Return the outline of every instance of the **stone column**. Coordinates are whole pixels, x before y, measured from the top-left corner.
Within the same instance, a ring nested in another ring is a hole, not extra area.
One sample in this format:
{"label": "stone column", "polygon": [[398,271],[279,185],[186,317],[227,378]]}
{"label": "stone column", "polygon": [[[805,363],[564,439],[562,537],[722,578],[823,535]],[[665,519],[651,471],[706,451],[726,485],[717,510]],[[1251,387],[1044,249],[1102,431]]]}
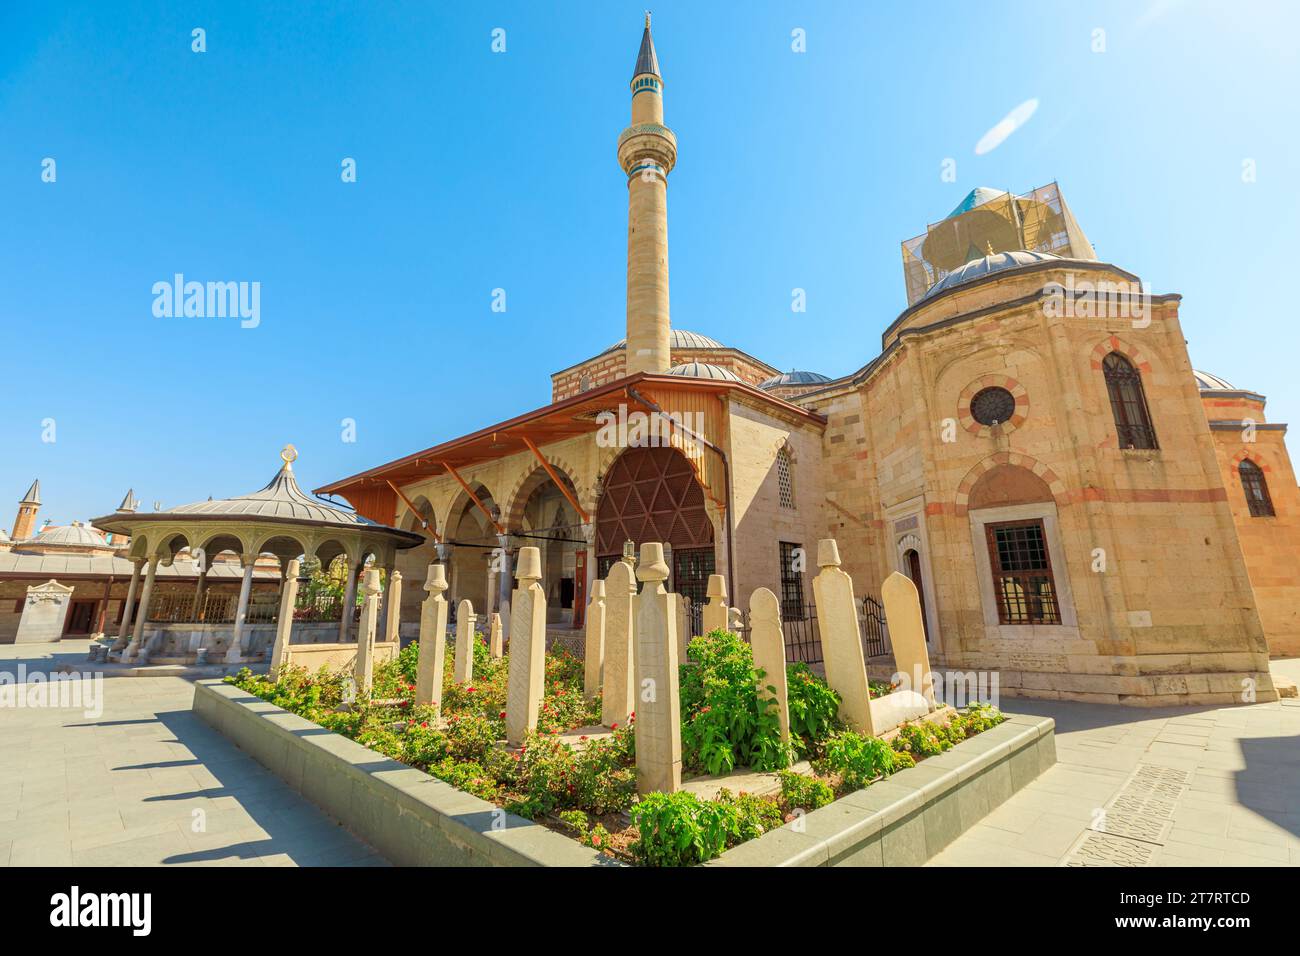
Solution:
{"label": "stone column", "polygon": [[506,729],[507,743],[512,746],[521,746],[527,733],[535,730],[544,690],[545,641],[546,631],[546,599],[540,583],[541,575],[539,550],[532,546],[520,548],[517,575],[518,586],[510,598],[510,658],[508,666],[508,677]]}
{"label": "stone column", "polygon": [[254,570],[257,558],[256,554],[245,554],[240,557],[243,564],[243,573],[231,641],[225,657],[225,663],[236,663],[242,660],[244,630]]}
{"label": "stone column", "polygon": [[126,647],[130,639],[129,635],[131,626],[135,613],[134,601],[141,575],[141,570],[145,563],[144,559],[134,559],[133,563],[134,567],[123,609],[123,614],[118,636],[110,650],[115,651],[120,651]]}
{"label": "stone column", "polygon": [[143,631],[146,621],[159,559],[155,554],[149,561],[144,581],[139,605],[135,612],[134,626],[130,643],[124,650],[121,656],[123,662],[130,661],[138,652],[141,646]]}
{"label": "stone column", "polygon": [[438,711],[442,693],[446,646],[446,634],[449,608],[444,594],[448,586],[443,564],[430,564],[424,588],[428,594],[421,607],[415,705],[431,705]]}
{"label": "stone column", "polygon": [[466,599],[459,602],[457,616],[454,667],[454,681],[459,684],[467,684],[472,681],[474,656],[473,644],[476,639],[474,628],[476,618],[471,601]]}
{"label": "stone column", "polygon": [[602,669],[602,725],[625,724],[629,715],[636,709],[634,701],[634,644],[636,585],[631,565],[624,561],[615,561],[606,578],[605,636]]}
{"label": "stone column", "polygon": [[300,561],[291,559],[283,576],[277,620],[276,634],[271,657],[270,672],[273,677],[287,659],[291,640],[294,613],[299,584]]}
{"label": "stone column", "polygon": [[207,584],[207,565],[205,560],[200,569],[198,576],[194,600],[193,620],[200,623],[203,619],[203,604],[206,596]]}
{"label": "stone column", "polygon": [[644,584],[636,603],[636,689],[635,720],[637,787],[639,794],[659,791],[671,793],[680,789],[682,770],[677,648],[677,596],[668,592],[663,583],[669,574],[661,543],[643,543],[637,576]]}
{"label": "stone column", "polygon": [[96,610],[96,620],[91,639],[95,641],[102,639],[105,635],[107,609],[110,602],[113,579],[111,574],[105,582],[104,595]]}
{"label": "stone column", "polygon": [[384,641],[391,643],[396,642],[400,646],[400,628],[402,577],[400,572],[394,569],[389,574],[389,582],[385,597],[385,624]]}
{"label": "stone column", "polygon": [[489,646],[490,656],[494,659],[502,659],[504,652],[503,643],[503,629],[500,613],[493,612],[490,616],[489,633]]}
{"label": "stone column", "polygon": [[900,688],[923,694],[932,711],[936,705],[919,594],[915,585],[909,577],[895,571],[886,580],[882,588],[882,601],[888,625],[895,660],[896,676],[901,676]]}
{"label": "stone column", "polygon": [[702,610],[702,632],[706,635],[716,630],[727,630],[729,625],[728,616],[726,578],[722,575],[718,574],[710,574],[707,591],[708,600]]}
{"label": "stone column", "polygon": [[498,596],[497,607],[502,619],[503,631],[512,638],[514,634],[511,623],[511,604],[512,556],[509,548],[510,536],[506,534],[500,534],[497,539],[500,550],[500,565],[497,572],[498,576]]}
{"label": "stone column", "polygon": [[818,545],[818,564],[822,571],[812,581],[823,653],[826,681],[841,697],[839,716],[853,730],[861,734],[874,735],[870,711],[868,683],[852,580],[841,568],[837,542],[833,539],[822,539]]}
{"label": "stone column", "polygon": [[358,635],[354,674],[358,692],[367,693],[371,691],[373,684],[373,648],[377,631],[381,591],[378,568],[365,571],[363,611]]}
{"label": "stone column", "polygon": [[350,631],[355,605],[358,579],[362,570],[362,565],[354,567],[349,558],[346,567],[345,594],[344,594],[339,633],[339,643],[347,643],[350,639]]}
{"label": "stone column", "polygon": [[605,581],[596,580],[591,584],[590,597],[585,616],[584,655],[584,692],[587,697],[594,698],[600,691],[604,649],[606,612],[605,601]]}
{"label": "stone column", "polygon": [[752,593],[750,600],[750,640],[755,666],[763,675],[758,682],[759,699],[774,699],[783,742],[788,743],[790,739],[787,680],[784,639],[778,599],[770,589],[759,588]]}
{"label": "stone column", "polygon": [[390,598],[395,569],[391,566],[386,566],[382,569],[387,584],[383,589],[381,596],[381,602],[377,635],[377,640],[387,640],[389,632],[388,622],[392,605]]}

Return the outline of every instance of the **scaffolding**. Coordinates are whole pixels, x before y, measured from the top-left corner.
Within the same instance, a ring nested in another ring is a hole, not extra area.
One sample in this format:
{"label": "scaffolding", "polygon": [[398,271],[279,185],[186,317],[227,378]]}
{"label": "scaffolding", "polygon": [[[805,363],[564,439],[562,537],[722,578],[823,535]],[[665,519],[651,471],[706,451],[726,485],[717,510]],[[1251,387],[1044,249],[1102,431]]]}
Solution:
{"label": "scaffolding", "polygon": [[967,262],[1001,252],[1020,250],[1048,253],[1069,258],[1096,260],[1095,252],[1067,205],[1055,181],[1023,195],[977,189],[948,217],[929,226],[925,233],[902,243],[903,266],[909,306],[921,299],[933,285]]}

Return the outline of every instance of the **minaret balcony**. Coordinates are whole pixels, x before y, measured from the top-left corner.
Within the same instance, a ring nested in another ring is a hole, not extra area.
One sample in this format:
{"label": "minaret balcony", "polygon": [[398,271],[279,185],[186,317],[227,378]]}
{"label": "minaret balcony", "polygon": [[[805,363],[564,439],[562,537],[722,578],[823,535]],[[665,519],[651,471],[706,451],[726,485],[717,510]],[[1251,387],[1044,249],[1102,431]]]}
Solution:
{"label": "minaret balcony", "polygon": [[630,173],[642,160],[649,160],[661,167],[666,175],[675,166],[677,151],[676,137],[670,129],[658,124],[637,124],[625,129],[618,139],[618,160],[625,173]]}

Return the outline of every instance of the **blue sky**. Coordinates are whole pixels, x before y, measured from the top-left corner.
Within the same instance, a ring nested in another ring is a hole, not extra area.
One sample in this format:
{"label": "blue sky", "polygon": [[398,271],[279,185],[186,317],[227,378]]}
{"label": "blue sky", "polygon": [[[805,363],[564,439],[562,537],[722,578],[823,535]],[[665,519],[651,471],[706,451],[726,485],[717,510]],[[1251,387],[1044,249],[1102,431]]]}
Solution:
{"label": "blue sky", "polygon": [[[112,511],[129,486],[151,507],[247,492],[269,480],[286,441],[300,448],[299,477],[309,488],[547,403],[550,375],[622,337],[624,317],[626,187],[615,161],[615,139],[629,120],[628,82],[639,42],[643,3],[27,3],[0,5],[0,312],[7,362],[0,384],[0,527],[33,477],[41,478],[46,516],[60,523]],[[1268,396],[1271,421],[1300,420],[1296,320],[1289,289],[1300,213],[1296,118],[1298,5],[1287,3],[1036,3],[656,3],[653,26],[680,158],[668,190],[673,324],[719,338],[775,365],[844,375],[878,353],[880,333],[905,305],[899,246],[981,184],[1024,191],[1056,179],[1100,255],[1183,297],[1182,318],[1194,364]],[[261,282],[261,325],[244,330],[235,319],[155,318],[151,287],[179,272],[192,279]],[[976,156],[975,143],[1012,108],[1034,97],[1039,110],[995,150]],[[807,315],[790,313],[793,287],[807,289]],[[357,160],[357,183],[340,181],[343,158]],[[492,289],[506,289],[507,313],[491,312]],[[193,28],[206,29],[207,53],[191,52]],[[41,182],[43,158],[56,160],[57,182]],[[806,30],[807,52],[791,52],[793,29]],[[506,30],[506,53],[491,52],[493,29]],[[956,159],[956,183],[940,180],[944,159]],[[342,441],[342,419],[356,420],[356,442]],[[1094,28],[1105,29],[1105,53],[1092,52]],[[1241,181],[1247,158],[1258,179]]]}

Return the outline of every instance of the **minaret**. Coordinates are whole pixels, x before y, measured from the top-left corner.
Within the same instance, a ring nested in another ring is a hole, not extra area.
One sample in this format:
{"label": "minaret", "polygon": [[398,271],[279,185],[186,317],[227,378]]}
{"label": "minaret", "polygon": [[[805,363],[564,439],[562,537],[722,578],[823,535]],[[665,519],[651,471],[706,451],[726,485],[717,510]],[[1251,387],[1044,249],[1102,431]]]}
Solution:
{"label": "minaret", "polygon": [[20,502],[17,514],[14,521],[12,536],[13,542],[19,542],[32,537],[35,526],[36,516],[41,503],[39,496],[39,480],[35,480]]}
{"label": "minaret", "polygon": [[630,86],[632,94],[632,123],[618,138],[618,160],[628,178],[629,204],[628,231],[626,373],[667,371],[671,365],[666,195],[667,177],[676,162],[676,138],[663,123],[662,81],[650,29],[650,16],[647,12],[642,40]]}

